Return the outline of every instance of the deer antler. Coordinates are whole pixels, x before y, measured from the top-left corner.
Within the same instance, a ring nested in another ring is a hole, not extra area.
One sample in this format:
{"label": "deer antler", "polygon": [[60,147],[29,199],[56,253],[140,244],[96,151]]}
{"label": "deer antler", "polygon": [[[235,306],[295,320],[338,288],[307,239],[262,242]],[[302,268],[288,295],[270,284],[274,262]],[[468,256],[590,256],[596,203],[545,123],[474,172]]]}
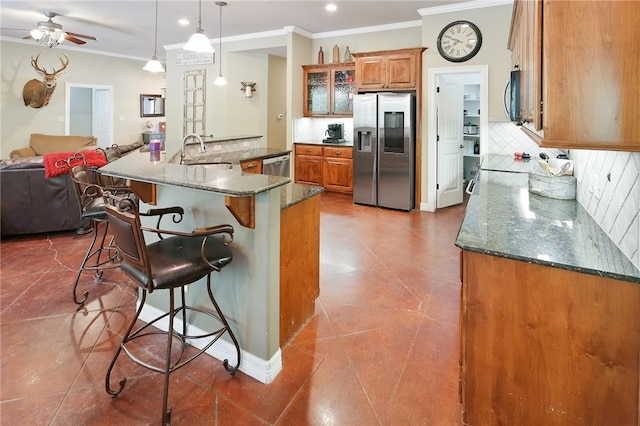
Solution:
{"label": "deer antler", "polygon": [[38,66],[38,61],[40,54],[38,54],[35,59],[32,57],[31,63],[33,67],[35,70],[36,71],[43,74],[47,74],[46,70]]}
{"label": "deer antler", "polygon": [[64,57],[66,59],[66,63],[61,56],[60,58],[59,58],[62,65],[62,68],[58,69],[60,70],[55,70],[55,68],[53,73],[57,75],[58,74],[65,70],[68,64],[69,64],[69,60],[67,56],[65,54]]}

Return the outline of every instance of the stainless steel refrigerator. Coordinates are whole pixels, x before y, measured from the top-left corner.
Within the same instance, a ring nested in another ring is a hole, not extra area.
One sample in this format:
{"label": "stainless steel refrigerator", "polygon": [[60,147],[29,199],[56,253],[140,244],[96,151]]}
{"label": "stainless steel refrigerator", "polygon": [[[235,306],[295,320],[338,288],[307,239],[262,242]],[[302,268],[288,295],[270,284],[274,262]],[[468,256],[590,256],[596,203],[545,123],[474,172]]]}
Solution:
{"label": "stainless steel refrigerator", "polygon": [[355,95],[353,106],[354,145],[353,152],[353,199],[355,203],[364,204],[408,211],[414,209],[415,197],[415,95],[410,93],[373,93]]}

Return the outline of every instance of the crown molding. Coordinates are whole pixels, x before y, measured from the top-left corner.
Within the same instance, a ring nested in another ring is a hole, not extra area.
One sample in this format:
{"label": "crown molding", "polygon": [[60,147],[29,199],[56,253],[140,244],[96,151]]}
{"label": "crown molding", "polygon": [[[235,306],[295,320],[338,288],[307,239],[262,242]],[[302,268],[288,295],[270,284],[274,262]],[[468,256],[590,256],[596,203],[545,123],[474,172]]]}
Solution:
{"label": "crown molding", "polygon": [[419,9],[418,12],[422,17],[427,16],[440,14],[454,12],[470,10],[482,8],[506,5],[512,5],[514,0],[473,0],[465,2],[451,4],[449,5],[437,6]]}

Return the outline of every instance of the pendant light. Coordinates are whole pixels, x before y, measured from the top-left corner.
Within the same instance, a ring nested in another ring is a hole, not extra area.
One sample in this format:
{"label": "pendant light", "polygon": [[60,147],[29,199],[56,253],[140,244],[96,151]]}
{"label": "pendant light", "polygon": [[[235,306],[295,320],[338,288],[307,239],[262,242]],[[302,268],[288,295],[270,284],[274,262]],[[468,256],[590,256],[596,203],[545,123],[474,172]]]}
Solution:
{"label": "pendant light", "polygon": [[156,0],[155,29],[154,52],[154,54],[150,60],[146,64],[143,68],[143,70],[155,73],[159,73],[165,71],[162,65],[159,61],[157,55],[157,49],[158,15],[158,0]]}
{"label": "pendant light", "polygon": [[222,7],[227,5],[227,3],[223,1],[217,1],[214,3],[220,7],[220,23],[219,46],[219,50],[218,54],[219,58],[219,76],[215,79],[214,84],[220,86],[228,85],[226,79],[223,77],[221,69],[222,55],[222,48],[221,50],[222,42]]}
{"label": "pendant light", "polygon": [[191,36],[187,43],[183,47],[183,49],[200,53],[206,52],[209,53],[215,52],[211,44],[209,39],[204,32],[201,26],[201,0],[199,0],[199,11],[198,26],[195,33]]}

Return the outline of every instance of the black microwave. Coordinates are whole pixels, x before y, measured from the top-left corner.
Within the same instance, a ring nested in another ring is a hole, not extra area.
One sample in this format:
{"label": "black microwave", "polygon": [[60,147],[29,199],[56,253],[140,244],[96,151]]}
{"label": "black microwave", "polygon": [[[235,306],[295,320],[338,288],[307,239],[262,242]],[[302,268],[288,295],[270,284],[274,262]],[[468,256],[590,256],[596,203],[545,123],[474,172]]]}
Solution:
{"label": "black microwave", "polygon": [[514,122],[518,122],[521,120],[520,113],[520,70],[512,70],[510,74],[509,89],[509,116],[510,120]]}

